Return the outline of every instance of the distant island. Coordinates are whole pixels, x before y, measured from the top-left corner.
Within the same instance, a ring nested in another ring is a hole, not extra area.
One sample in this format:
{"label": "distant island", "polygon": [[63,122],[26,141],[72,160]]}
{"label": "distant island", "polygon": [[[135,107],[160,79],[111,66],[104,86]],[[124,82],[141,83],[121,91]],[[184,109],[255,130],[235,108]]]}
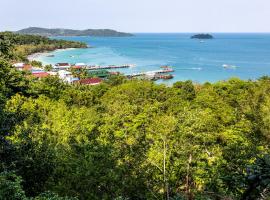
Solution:
{"label": "distant island", "polygon": [[104,37],[126,37],[133,36],[133,34],[115,31],[116,30],[106,29],[93,29],[81,30],[65,29],[57,28],[53,29],[34,27],[29,27],[15,32],[21,34],[37,35],[50,37],[53,36],[85,36]]}
{"label": "distant island", "polygon": [[191,35],[191,39],[214,39],[214,37],[212,35],[208,34],[197,34],[192,36]]}

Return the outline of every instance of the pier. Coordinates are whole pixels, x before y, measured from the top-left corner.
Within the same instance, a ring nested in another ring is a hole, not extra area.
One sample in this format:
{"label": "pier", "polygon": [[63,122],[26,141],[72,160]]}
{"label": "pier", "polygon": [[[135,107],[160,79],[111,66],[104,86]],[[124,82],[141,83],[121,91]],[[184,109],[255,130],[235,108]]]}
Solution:
{"label": "pier", "polygon": [[144,72],[140,72],[127,75],[126,76],[130,78],[136,77],[139,76],[153,76],[159,74],[163,74],[167,73],[174,72],[174,70],[170,68],[165,68],[167,69],[157,70],[150,71]]}
{"label": "pier", "polygon": [[116,65],[100,66],[86,66],[86,69],[90,70],[94,70],[107,69],[114,69],[129,68],[136,66],[132,64],[127,64],[125,65]]}

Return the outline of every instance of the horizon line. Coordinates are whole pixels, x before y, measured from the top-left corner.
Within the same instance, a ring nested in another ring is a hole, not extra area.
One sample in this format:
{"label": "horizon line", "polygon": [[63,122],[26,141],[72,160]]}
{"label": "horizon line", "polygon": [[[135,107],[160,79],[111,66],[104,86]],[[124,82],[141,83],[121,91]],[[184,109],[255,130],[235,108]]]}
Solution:
{"label": "horizon line", "polygon": [[214,34],[218,33],[225,34],[229,33],[230,34],[255,34],[253,33],[260,34],[270,34],[270,30],[269,32],[247,32],[249,31],[245,32],[218,32],[220,31],[216,32],[211,32],[203,31],[199,32],[195,31],[196,32],[130,32],[128,33],[137,34],[146,34],[148,33],[153,34],[157,33],[158,34],[175,34],[179,33],[184,34],[195,34],[193,33],[197,34],[195,33],[202,34],[212,34],[210,33]]}

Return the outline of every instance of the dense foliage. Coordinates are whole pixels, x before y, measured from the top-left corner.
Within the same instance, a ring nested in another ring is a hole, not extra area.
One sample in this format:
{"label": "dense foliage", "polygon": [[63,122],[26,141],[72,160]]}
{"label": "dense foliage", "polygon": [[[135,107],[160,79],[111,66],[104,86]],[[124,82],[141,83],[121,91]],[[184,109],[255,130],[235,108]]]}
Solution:
{"label": "dense foliage", "polygon": [[87,46],[86,44],[79,42],[70,41],[62,40],[50,39],[46,37],[35,35],[29,35],[17,34],[10,32],[0,32],[0,42],[1,46],[2,46],[1,42],[5,41],[9,41],[13,46],[15,49],[15,57],[16,59],[25,60],[25,57],[28,55],[39,52],[50,51],[58,49],[71,48],[86,48]]}
{"label": "dense foliage", "polygon": [[[269,156],[270,124],[270,77],[264,77],[256,81],[243,81],[236,78],[215,83],[194,84],[190,81],[176,83],[171,87],[146,81],[126,80],[120,76],[113,77],[103,84],[95,86],[68,85],[63,83],[58,78],[50,77],[39,81],[27,79],[21,72],[15,71],[6,60],[5,56],[2,56],[0,64],[0,156],[1,160],[0,171],[0,199],[24,199],[53,200],[78,198],[83,200],[91,199],[172,199],[269,199],[270,183],[270,160]],[[9,44],[0,51],[2,55],[9,50]]]}

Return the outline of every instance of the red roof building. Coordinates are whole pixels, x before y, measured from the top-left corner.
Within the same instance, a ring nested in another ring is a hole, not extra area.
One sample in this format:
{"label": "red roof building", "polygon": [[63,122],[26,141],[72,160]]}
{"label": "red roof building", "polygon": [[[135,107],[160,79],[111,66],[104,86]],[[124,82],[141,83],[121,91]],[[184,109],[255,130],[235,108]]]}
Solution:
{"label": "red roof building", "polygon": [[97,85],[101,83],[102,81],[102,79],[98,78],[86,78],[88,79],[84,79],[77,81],[81,84],[86,85]]}
{"label": "red roof building", "polygon": [[72,66],[73,69],[81,69],[83,67],[81,66]]}
{"label": "red roof building", "polygon": [[26,64],[23,66],[23,70],[27,71],[31,71],[32,70],[32,66],[28,64]]}
{"label": "red roof building", "polygon": [[64,67],[65,66],[70,66],[70,64],[68,63],[57,63],[56,66]]}
{"label": "red roof building", "polygon": [[35,72],[37,73],[32,73],[33,76],[37,78],[44,78],[50,75],[48,74],[50,73],[44,72]]}

